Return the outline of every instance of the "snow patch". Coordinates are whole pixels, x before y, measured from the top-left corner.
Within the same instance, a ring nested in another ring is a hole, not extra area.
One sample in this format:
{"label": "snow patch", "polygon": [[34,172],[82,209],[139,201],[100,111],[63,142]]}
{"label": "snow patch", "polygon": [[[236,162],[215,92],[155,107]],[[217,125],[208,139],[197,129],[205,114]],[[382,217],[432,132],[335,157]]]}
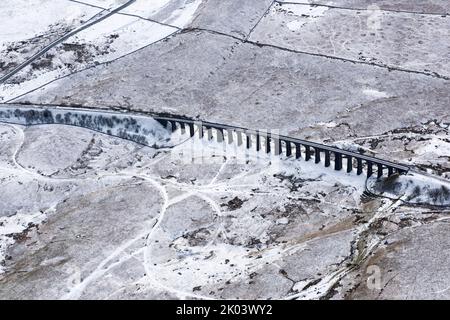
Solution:
{"label": "snow patch", "polygon": [[434,158],[439,157],[450,157],[450,142],[439,138],[435,136],[430,139],[425,145],[421,146],[415,150],[414,151],[415,154],[419,155],[423,155],[432,153]]}
{"label": "snow patch", "polygon": [[285,217],[281,218],[276,221],[276,224],[285,225],[289,223],[289,219]]}
{"label": "snow patch", "polygon": [[0,34],[0,47],[5,46],[8,42],[24,41],[46,33],[53,26],[60,24],[70,26],[77,26],[83,21],[100,12],[100,9],[95,8],[64,0],[54,0],[50,1],[34,0],[2,0],[0,3],[0,19],[1,23]]}
{"label": "snow patch", "polygon": [[295,31],[299,30],[306,22],[307,21],[303,21],[295,20],[286,24],[286,25],[290,30]]}
{"label": "snow patch", "polygon": [[364,89],[363,92],[366,95],[370,97],[377,98],[387,98],[389,97],[387,93],[385,92],[379,91],[375,89]]}
{"label": "snow patch", "polygon": [[294,15],[301,17],[308,18],[317,18],[323,16],[328,9],[329,11],[329,7],[298,4],[281,4],[281,9],[289,14]]}
{"label": "snow patch", "polygon": [[313,19],[323,16],[329,8],[326,7],[295,4],[283,4],[279,6],[274,8],[271,13],[276,14],[278,10],[280,10],[290,15],[299,17],[299,19],[293,20],[286,24],[289,30],[293,31],[297,31],[304,25]]}
{"label": "snow patch", "polygon": [[329,121],[331,122],[320,122],[316,123],[316,126],[320,126],[328,128],[334,128],[338,126],[339,125],[335,122],[333,121]]}
{"label": "snow patch", "polygon": [[29,228],[30,226],[38,224],[44,221],[46,217],[46,213],[42,212],[39,212],[34,214],[30,214],[18,213],[12,216],[8,217],[1,217],[0,220],[0,274],[4,273],[5,271],[3,267],[7,256],[7,249],[16,242],[13,236],[23,232]]}

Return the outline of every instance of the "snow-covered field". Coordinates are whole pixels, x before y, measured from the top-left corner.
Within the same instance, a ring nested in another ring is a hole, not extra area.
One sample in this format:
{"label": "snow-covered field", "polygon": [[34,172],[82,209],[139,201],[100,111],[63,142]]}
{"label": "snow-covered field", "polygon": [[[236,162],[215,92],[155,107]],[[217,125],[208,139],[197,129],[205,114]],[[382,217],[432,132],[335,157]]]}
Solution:
{"label": "snow-covered field", "polygon": [[212,299],[235,298],[258,299],[336,299],[449,298],[450,143],[448,31],[449,3],[445,0],[421,1],[393,1],[315,0],[308,1],[170,0],[4,0],[0,2],[0,79],[0,108],[49,105],[120,110],[125,118],[128,111],[176,115],[256,129],[276,130],[287,135],[323,143],[409,165],[412,169],[407,175],[378,179],[337,171],[319,164],[262,154],[175,133],[171,135],[151,121],[143,121],[150,147],[79,127],[56,125],[29,126],[0,123],[0,299],[48,298],[65,299]]}
{"label": "snow-covered field", "polygon": [[[254,162],[249,154],[249,163],[226,158],[222,148],[213,143],[209,147],[220,160],[211,161],[206,152],[189,166],[181,154],[189,152],[196,140],[188,140],[172,150],[160,151],[82,129],[54,125],[25,129],[21,126],[3,125],[4,148],[11,157],[5,157],[2,166],[2,180],[9,190],[1,198],[6,246],[19,233],[22,239],[50,249],[54,240],[74,242],[67,250],[60,251],[56,268],[65,268],[65,261],[82,274],[77,283],[68,284],[66,280],[73,274],[62,275],[60,283],[51,287],[45,296],[74,298],[85,297],[98,298],[135,295],[137,284],[143,291],[141,297],[151,297],[162,291],[166,296],[185,297],[246,297],[243,291],[255,273],[263,282],[270,274],[280,279],[281,283],[263,283],[267,288],[276,287],[264,293],[266,297],[278,298],[288,295],[292,283],[279,274],[274,265],[287,264],[294,270],[313,278],[316,270],[335,269],[327,264],[299,271],[285,259],[294,254],[301,255],[311,241],[321,251],[320,238],[341,234],[340,224],[347,240],[356,232],[347,229],[345,221],[352,218],[347,214],[336,214],[340,211],[334,202],[344,194],[349,195],[338,205],[357,212],[364,180],[345,174],[321,173],[314,164],[296,164],[271,158]],[[96,232],[105,222],[104,218],[116,221],[103,236],[115,234],[113,238],[98,242]],[[24,225],[22,213],[41,212],[39,219],[47,221],[41,225]],[[341,252],[328,258],[336,262],[350,252],[349,242],[343,240]],[[28,187],[35,190],[38,201],[26,201]],[[80,218],[79,223],[66,224],[67,215]],[[9,294],[7,281],[1,290],[2,298]],[[35,250],[34,245],[19,245],[20,250]],[[132,202],[142,197],[144,205]],[[229,289],[234,286],[245,287],[236,291]],[[297,244],[300,233],[305,241]],[[213,293],[217,285],[225,287]],[[97,290],[100,283],[106,290]],[[17,209],[17,203],[25,204]],[[53,260],[58,257],[44,257]],[[6,261],[6,271],[10,262]]]}

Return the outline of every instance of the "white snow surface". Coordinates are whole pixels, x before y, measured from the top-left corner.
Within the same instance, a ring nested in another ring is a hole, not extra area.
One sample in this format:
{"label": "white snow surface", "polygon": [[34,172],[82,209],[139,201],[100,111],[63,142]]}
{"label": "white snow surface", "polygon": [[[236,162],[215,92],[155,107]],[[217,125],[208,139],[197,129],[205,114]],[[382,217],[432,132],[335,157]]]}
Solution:
{"label": "white snow surface", "polygon": [[284,4],[280,7],[285,11],[286,11],[290,14],[296,15],[297,16],[301,16],[315,18],[323,16],[328,9],[329,11],[329,8],[321,6],[303,5],[288,4]]}
{"label": "white snow surface", "polygon": [[46,33],[53,26],[60,24],[71,26],[77,26],[82,22],[87,20],[92,16],[100,12],[100,9],[95,8],[65,0],[1,0],[0,5],[0,50],[3,50],[7,43],[27,40]]}
{"label": "white snow surface", "polygon": [[285,3],[278,6],[274,6],[271,10],[269,14],[276,15],[279,9],[287,14],[287,15],[295,17],[297,19],[287,22],[286,25],[290,31],[297,31],[301,29],[307,23],[312,21],[317,18],[322,17],[329,8],[322,6],[315,6],[304,4],[297,4]]}

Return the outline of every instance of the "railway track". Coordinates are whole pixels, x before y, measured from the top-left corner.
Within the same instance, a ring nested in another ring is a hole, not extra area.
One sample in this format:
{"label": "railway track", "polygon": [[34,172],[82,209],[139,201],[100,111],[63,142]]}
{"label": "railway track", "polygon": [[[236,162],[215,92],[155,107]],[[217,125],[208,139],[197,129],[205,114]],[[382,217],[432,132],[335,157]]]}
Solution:
{"label": "railway track", "polygon": [[24,125],[58,124],[76,126],[85,128],[136,142],[148,146],[157,146],[168,142],[173,132],[178,130],[182,133],[194,138],[212,140],[226,144],[236,144],[240,147],[266,153],[314,162],[325,167],[333,167],[336,171],[344,170],[349,173],[353,172],[358,175],[365,174],[368,178],[375,174],[379,178],[396,174],[404,174],[411,170],[408,166],[322,144],[259,130],[253,130],[229,125],[164,116],[114,112],[105,110],[57,107],[12,107],[0,107],[0,122]]}

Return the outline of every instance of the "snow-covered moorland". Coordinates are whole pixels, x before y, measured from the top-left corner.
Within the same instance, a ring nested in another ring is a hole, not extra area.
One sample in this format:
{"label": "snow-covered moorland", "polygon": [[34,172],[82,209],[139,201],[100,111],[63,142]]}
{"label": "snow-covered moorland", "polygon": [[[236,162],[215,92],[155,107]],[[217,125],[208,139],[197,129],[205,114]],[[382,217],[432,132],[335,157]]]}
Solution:
{"label": "snow-covered moorland", "polygon": [[41,107],[116,110],[126,119],[129,112],[165,114],[276,132],[410,165],[410,173],[385,179],[368,179],[308,162],[265,155],[166,131],[151,120],[141,122],[125,135],[122,126],[108,133],[135,138],[130,141],[111,136],[100,126],[96,132],[73,126],[0,123],[0,298],[134,299],[165,298],[220,299],[225,298],[346,299],[449,298],[450,280],[447,267],[450,260],[449,213],[450,141],[448,31],[450,6],[447,0],[419,1],[365,1],[343,0],[328,1],[216,0],[2,0],[0,6],[0,111],[9,108]]}

